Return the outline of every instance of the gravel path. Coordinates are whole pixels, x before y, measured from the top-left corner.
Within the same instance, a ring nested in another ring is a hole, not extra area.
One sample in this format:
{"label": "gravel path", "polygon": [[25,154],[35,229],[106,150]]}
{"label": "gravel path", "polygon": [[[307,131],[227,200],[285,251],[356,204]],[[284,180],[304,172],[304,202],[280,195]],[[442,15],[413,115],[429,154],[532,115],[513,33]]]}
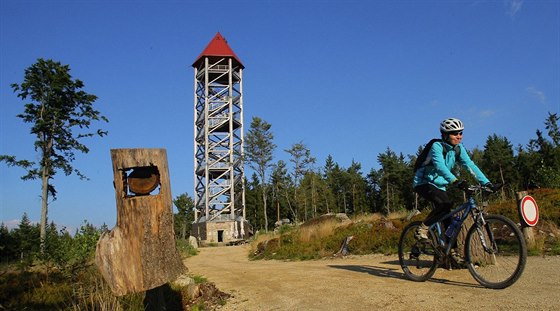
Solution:
{"label": "gravel path", "polygon": [[502,290],[492,290],[481,287],[472,277],[466,269],[449,271],[440,268],[431,280],[421,283],[406,280],[395,256],[374,255],[356,256],[311,261],[289,262],[271,260],[248,261],[249,246],[233,246],[201,248],[198,255],[184,260],[191,274],[205,277],[222,291],[234,295],[221,310],[392,310],[490,310],[560,310],[560,256],[546,257],[529,257],[524,273],[515,285]]}

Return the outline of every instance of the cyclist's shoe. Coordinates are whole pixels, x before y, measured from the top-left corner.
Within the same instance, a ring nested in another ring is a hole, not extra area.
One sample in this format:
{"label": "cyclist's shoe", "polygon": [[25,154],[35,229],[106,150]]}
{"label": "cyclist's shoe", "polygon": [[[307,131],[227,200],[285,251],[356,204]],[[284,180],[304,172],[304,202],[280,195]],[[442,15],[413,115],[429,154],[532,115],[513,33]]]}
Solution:
{"label": "cyclist's shoe", "polygon": [[416,245],[414,246],[413,246],[411,250],[410,257],[409,259],[413,260],[418,259],[421,253],[421,251]]}
{"label": "cyclist's shoe", "polygon": [[419,241],[429,241],[428,234],[429,227],[422,223],[419,227],[417,227],[414,237]]}
{"label": "cyclist's shoe", "polygon": [[458,249],[456,248],[454,248],[450,250],[450,255],[453,259],[459,266],[463,266],[465,263],[464,259],[462,258]]}

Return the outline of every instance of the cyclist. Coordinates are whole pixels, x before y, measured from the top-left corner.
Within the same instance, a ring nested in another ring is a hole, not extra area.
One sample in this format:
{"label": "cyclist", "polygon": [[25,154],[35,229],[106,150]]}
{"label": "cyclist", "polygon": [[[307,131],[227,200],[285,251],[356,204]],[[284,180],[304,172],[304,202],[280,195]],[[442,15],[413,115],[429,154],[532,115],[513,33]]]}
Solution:
{"label": "cyclist", "polygon": [[[415,234],[415,238],[419,240],[428,240],[428,228],[436,222],[441,217],[451,211],[452,203],[446,192],[447,186],[455,184],[460,188],[464,188],[468,185],[463,181],[461,183],[452,171],[457,161],[471,173],[478,180],[480,184],[493,188],[489,180],[470,158],[465,148],[461,143],[463,135],[464,126],[461,120],[454,118],[449,118],[442,121],[440,125],[441,141],[434,142],[422,167],[417,170],[413,180],[413,185],[414,191],[424,198],[434,203],[434,208],[418,228]],[[452,218],[447,218],[444,223],[445,227],[449,226]],[[458,259],[457,250],[451,253]]]}

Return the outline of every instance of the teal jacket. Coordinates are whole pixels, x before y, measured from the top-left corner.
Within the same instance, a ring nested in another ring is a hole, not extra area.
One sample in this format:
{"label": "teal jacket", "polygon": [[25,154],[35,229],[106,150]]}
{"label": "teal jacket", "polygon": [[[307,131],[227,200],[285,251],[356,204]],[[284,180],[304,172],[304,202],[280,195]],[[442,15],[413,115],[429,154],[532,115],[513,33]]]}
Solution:
{"label": "teal jacket", "polygon": [[[454,147],[446,142],[434,142],[429,153],[424,165],[417,170],[413,180],[413,187],[425,184],[430,184],[440,189],[445,191],[447,186],[458,180],[457,177],[452,173],[456,160],[472,174],[478,181],[482,185],[489,183],[489,180],[470,158],[464,146],[460,144]],[[444,160],[443,153],[444,147],[447,152]],[[456,152],[460,154],[456,158]]]}

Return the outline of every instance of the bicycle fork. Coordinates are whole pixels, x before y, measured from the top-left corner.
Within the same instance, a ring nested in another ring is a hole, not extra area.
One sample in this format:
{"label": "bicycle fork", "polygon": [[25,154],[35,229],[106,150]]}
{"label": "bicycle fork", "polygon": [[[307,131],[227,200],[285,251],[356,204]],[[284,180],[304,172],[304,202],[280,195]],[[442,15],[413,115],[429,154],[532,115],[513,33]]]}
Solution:
{"label": "bicycle fork", "polygon": [[[494,240],[494,234],[491,228],[488,227],[488,223],[484,220],[483,215],[479,214],[476,218],[476,225],[477,223],[476,230],[480,241],[485,252],[491,256],[492,264],[496,265],[497,263],[495,255],[497,252],[497,246]],[[488,244],[484,234],[486,230],[489,241],[491,243],[490,247]]]}

